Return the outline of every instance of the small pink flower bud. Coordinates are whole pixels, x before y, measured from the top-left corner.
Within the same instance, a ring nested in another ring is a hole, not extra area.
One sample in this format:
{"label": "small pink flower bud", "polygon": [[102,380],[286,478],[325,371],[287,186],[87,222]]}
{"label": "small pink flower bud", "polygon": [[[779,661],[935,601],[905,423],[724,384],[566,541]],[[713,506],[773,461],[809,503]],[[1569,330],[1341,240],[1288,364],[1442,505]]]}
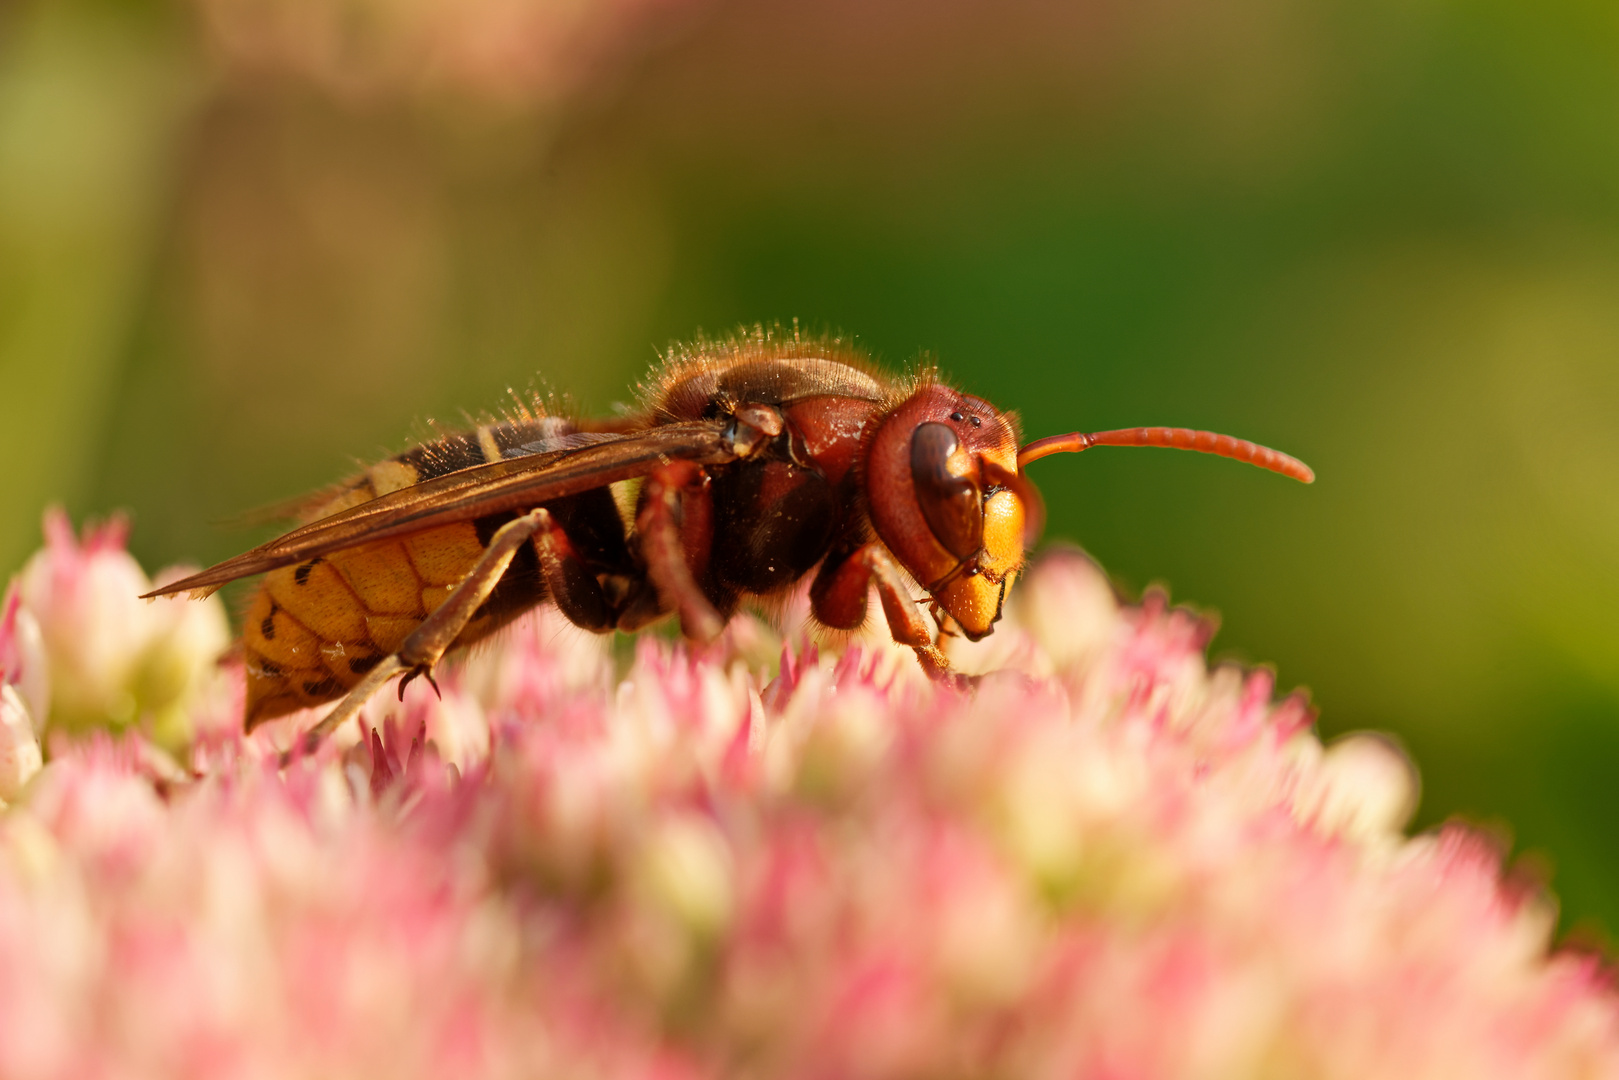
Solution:
{"label": "small pink flower bud", "polygon": [[50,712],[37,714],[40,725],[75,731],[126,728],[140,721],[162,744],[176,746],[188,741],[192,727],[188,709],[193,692],[210,675],[229,638],[222,605],[216,597],[202,602],[170,598],[149,602],[139,598],[152,584],[124,547],[126,524],[119,520],[87,528],[81,541],[63,512],[55,508],[44,515],[45,548],[31,558],[16,581],[21,607],[37,622],[48,678]]}
{"label": "small pink flower bud", "polygon": [[18,578],[21,601],[39,622],[48,659],[51,687],[51,712],[44,722],[74,730],[95,727],[122,728],[135,720],[137,708],[134,685],[140,658],[147,645],[149,616],[146,603],[138,598],[150,585],[137,563],[123,548],[126,526],[120,519],[86,530],[81,544],[63,511],[54,508],[44,515],[45,548],[31,558]]}
{"label": "small pink flower bud", "polygon": [[16,801],[26,784],[42,768],[42,752],[27,706],[15,687],[8,684],[0,684],[0,801],[10,803]]}
{"label": "small pink flower bud", "polygon": [[1416,809],[1420,784],[1415,768],[1391,739],[1371,733],[1355,733],[1339,739],[1324,751],[1305,789],[1295,801],[1295,814],[1328,832],[1368,842],[1396,839]]}
{"label": "small pink flower bud", "polygon": [[[150,603],[148,610],[147,644],[139,664],[135,694],[141,710],[147,717],[148,733],[162,746],[175,748],[190,742],[195,726],[191,708],[201,687],[217,675],[218,660],[230,644],[230,632],[223,604],[217,596],[201,601],[166,596]],[[172,567],[155,575],[154,584],[177,578],[187,571]]]}
{"label": "small pink flower bud", "polygon": [[33,716],[42,719],[50,713],[50,673],[43,639],[39,625],[33,614],[22,605],[19,592],[14,581],[0,603],[0,682],[14,685]]}

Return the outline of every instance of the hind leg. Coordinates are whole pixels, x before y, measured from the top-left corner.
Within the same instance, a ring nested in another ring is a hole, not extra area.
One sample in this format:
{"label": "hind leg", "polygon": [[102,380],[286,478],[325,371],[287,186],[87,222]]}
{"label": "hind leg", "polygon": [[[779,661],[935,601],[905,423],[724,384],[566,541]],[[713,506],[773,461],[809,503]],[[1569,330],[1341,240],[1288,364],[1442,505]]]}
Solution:
{"label": "hind leg", "polygon": [[551,526],[550,514],[539,508],[500,527],[475,565],[455,588],[402,643],[397,651],[381,659],[321,721],[304,734],[301,741],[304,752],[312,751],[332,731],[359,712],[366,702],[394,676],[407,672],[407,680],[422,674],[431,679],[431,671],[500,581],[518,550],[541,530]]}

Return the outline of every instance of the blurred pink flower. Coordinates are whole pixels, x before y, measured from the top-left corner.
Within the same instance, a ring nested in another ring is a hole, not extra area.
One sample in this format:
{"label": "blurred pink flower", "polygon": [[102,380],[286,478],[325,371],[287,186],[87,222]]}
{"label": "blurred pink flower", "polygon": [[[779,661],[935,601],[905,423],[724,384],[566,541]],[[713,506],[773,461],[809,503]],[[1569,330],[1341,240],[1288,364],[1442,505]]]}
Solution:
{"label": "blurred pink flower", "polygon": [[906,654],[868,636],[836,656],[788,643],[746,616],[701,654],[643,636],[629,661],[543,610],[442,678],[443,702],[421,687],[368,707],[365,727],[278,772],[274,753],[310,715],[241,736],[201,723],[186,779],[161,770],[133,735],[66,745],[0,821],[0,1076],[607,1076],[1554,1077],[1619,1076],[1619,1010],[1596,961],[1548,949],[1554,910],[1542,892],[1504,886],[1499,850],[1461,826],[1406,839],[1417,777],[1392,743],[1368,734],[1322,747],[1299,698],[1274,701],[1271,675],[1204,663],[1209,624],[1156,598],[1123,607],[1088,560],[1059,551],[1028,573],[996,634],[956,658],[988,673],[972,695],[929,685]]}
{"label": "blurred pink flower", "polygon": [[228,65],[241,71],[292,73],[342,97],[357,99],[448,91],[494,103],[551,106],[559,103],[654,33],[659,22],[697,7],[697,0],[611,0],[586,3],[565,0],[198,0],[212,46]]}

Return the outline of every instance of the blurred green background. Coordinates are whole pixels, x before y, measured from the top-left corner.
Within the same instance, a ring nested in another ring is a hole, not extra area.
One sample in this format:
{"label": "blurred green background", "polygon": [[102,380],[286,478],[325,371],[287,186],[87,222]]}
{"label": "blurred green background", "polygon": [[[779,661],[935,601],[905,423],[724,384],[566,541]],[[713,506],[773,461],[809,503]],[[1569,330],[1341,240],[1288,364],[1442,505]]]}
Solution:
{"label": "blurred green background", "polygon": [[928,351],[966,387],[1022,412],[1029,434],[1163,422],[1220,429],[1296,452],[1320,473],[1313,489],[1196,455],[1115,451],[1040,463],[1052,536],[1078,539],[1132,592],[1155,580],[1224,617],[1216,654],[1276,664],[1282,685],[1312,688],[1326,733],[1380,727],[1407,741],[1425,777],[1422,825],[1456,814],[1510,825],[1517,847],[1547,862],[1568,924],[1619,925],[1619,6],[1581,0],[1068,0],[1064,2],[596,0],[20,0],[0,11],[0,569],[17,567],[35,545],[41,506],[60,499],[77,515],[128,508],[144,563],[212,562],[266,536],[219,522],[326,483],[467,410],[499,409],[509,387],[551,386],[604,410],[672,339],[775,318],[845,331],[895,367]]}

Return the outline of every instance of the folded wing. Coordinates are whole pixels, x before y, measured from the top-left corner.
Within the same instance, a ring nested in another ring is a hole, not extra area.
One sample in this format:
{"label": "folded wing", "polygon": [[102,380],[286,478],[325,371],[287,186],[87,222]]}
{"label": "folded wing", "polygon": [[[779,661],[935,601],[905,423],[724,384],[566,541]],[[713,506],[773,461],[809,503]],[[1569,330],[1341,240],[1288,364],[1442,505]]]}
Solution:
{"label": "folded wing", "polygon": [[185,592],[205,595],[226,583],[350,547],[501,512],[532,508],[553,500],[647,474],[666,462],[684,459],[712,465],[732,460],[722,421],[695,421],[661,426],[577,448],[530,455],[472,467],[393,492],[305,526],[205,570],[147,593],[146,598]]}

